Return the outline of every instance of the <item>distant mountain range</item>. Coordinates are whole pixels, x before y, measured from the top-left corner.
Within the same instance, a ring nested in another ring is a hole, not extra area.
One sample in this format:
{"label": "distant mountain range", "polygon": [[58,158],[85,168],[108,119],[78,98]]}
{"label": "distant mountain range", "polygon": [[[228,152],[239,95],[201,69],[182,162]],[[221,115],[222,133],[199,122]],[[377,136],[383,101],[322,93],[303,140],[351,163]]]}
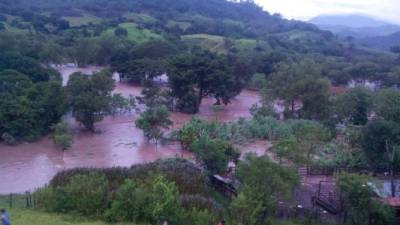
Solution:
{"label": "distant mountain range", "polygon": [[371,47],[388,50],[395,45],[400,45],[400,25],[397,25],[387,22],[366,15],[353,14],[349,15],[323,15],[313,18],[308,22],[315,24],[321,29],[330,31],[342,38],[354,37],[357,43]]}

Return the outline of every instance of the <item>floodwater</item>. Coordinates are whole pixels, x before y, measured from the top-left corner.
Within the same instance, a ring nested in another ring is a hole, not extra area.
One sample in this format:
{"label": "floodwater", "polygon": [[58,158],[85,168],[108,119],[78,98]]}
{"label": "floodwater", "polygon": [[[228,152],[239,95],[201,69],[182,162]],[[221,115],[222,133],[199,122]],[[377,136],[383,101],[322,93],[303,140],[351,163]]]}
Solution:
{"label": "floodwater", "polygon": [[[104,167],[129,166],[136,164],[150,162],[163,158],[180,157],[192,159],[193,155],[189,152],[183,151],[178,143],[172,143],[165,146],[149,143],[143,136],[142,132],[136,128],[134,122],[137,116],[135,113],[107,117],[102,121],[94,125],[99,132],[94,134],[87,131],[72,118],[68,117],[68,121],[74,132],[74,142],[71,150],[63,151],[56,147],[50,137],[45,137],[33,143],[27,143],[15,146],[0,145],[0,194],[18,193],[44,186],[59,170],[81,167]],[[197,116],[208,120],[231,121],[250,116],[249,108],[261,99],[256,92],[245,90],[234,99],[231,104],[219,110],[213,109],[214,100],[210,98],[205,98]],[[140,95],[142,88],[124,83],[117,82],[114,92],[127,96],[132,95],[136,96]],[[58,68],[64,79],[64,85],[72,72],[80,71],[89,74],[102,68],[99,67],[90,67],[82,69],[66,66]],[[270,144],[265,141],[258,141],[242,148],[244,152],[252,151],[262,155]],[[173,113],[171,118],[174,122],[173,130],[179,128],[192,118],[192,115],[180,113]]]}

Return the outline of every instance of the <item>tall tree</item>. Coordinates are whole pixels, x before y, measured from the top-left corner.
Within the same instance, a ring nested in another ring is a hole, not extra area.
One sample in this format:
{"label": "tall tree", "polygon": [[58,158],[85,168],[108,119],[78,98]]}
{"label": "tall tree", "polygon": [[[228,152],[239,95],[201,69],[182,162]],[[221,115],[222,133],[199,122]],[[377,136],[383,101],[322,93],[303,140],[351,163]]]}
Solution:
{"label": "tall tree", "polygon": [[390,173],[392,181],[392,196],[395,192],[394,179],[396,173],[400,171],[400,125],[391,121],[386,121],[382,119],[376,119],[369,122],[363,131],[362,140],[362,147],[371,167],[378,171],[387,171]]}
{"label": "tall tree", "polygon": [[375,106],[377,115],[382,117],[386,120],[395,122],[399,124],[400,124],[400,91],[393,89],[384,89],[379,92],[375,99]]}
{"label": "tall tree", "polygon": [[348,122],[355,125],[365,125],[368,121],[368,116],[372,109],[372,93],[367,89],[359,87],[350,90],[349,92],[339,95],[335,101],[335,111],[340,120],[344,122]]}
{"label": "tall tree", "polygon": [[112,98],[111,94],[114,88],[114,81],[110,72],[106,71],[101,71],[90,76],[78,72],[73,74],[67,84],[67,96],[70,107],[71,106],[73,114],[77,121],[81,122],[85,127],[91,131],[94,131],[94,123],[102,120],[105,114],[109,109]]}
{"label": "tall tree", "polygon": [[[174,96],[178,98],[178,109],[192,113],[197,112],[198,107],[201,103],[203,98],[207,96],[212,96],[217,100],[216,104],[228,104],[233,97],[240,93],[242,87],[241,83],[243,82],[239,76],[235,73],[233,68],[228,63],[228,59],[225,57],[217,55],[207,51],[202,51],[189,54],[180,55],[171,60],[170,65],[170,69],[168,73],[169,79]],[[192,100],[191,104],[195,107],[189,107],[190,111],[184,108],[188,102],[188,98]],[[196,95],[197,100],[193,99]]]}
{"label": "tall tree", "polygon": [[270,100],[272,95],[274,99],[285,100],[285,110],[290,117],[296,117],[297,104],[300,102],[302,106],[300,113],[304,118],[315,119],[325,119],[329,113],[329,97],[328,93],[329,89],[329,82],[325,79],[321,77],[321,67],[313,61],[308,60],[304,60],[298,63],[281,63],[277,66],[276,71],[269,76],[266,94],[265,98]]}
{"label": "tall tree", "polygon": [[[371,182],[371,178],[354,174],[342,174],[339,178],[337,182],[342,194],[344,202],[344,209],[345,217],[344,221],[346,224],[357,225],[361,224],[372,225],[388,225],[395,224],[394,217],[394,211],[389,207],[385,205],[381,202],[375,198],[375,194],[372,188],[368,183]],[[351,216],[351,220],[349,222],[347,219],[348,214]]]}

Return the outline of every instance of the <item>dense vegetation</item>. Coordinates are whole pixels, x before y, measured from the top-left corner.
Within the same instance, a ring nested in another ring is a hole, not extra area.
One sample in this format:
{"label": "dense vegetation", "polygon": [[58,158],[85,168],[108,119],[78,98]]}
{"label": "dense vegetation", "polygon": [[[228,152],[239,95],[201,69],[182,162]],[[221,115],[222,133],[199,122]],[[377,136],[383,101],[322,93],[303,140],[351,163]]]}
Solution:
{"label": "dense vegetation", "polygon": [[[303,102],[302,118],[326,120],[329,116],[327,91],[330,85],[346,84],[350,81],[374,81],[383,86],[396,86],[399,82],[399,69],[394,55],[376,52],[356,45],[350,41],[343,42],[335,38],[331,33],[319,30],[312,25],[302,22],[285,20],[277,14],[271,15],[250,1],[231,2],[223,0],[133,1],[124,0],[108,1],[98,0],[76,1],[43,1],[22,0],[18,1],[1,1],[0,6],[0,23],[4,29],[0,30],[1,70],[15,70],[28,77],[31,83],[25,82],[23,91],[13,87],[14,94],[2,89],[2,95],[13,95],[19,98],[2,97],[2,106],[11,105],[2,114],[1,139],[12,143],[21,140],[32,140],[46,133],[51,125],[57,123],[64,111],[61,87],[57,83],[59,79],[57,74],[41,65],[73,62],[80,66],[91,64],[110,65],[111,70],[119,73],[122,80],[141,83],[165,73],[169,76],[171,90],[169,95],[176,99],[173,109],[194,114],[205,96],[215,97],[217,104],[227,104],[248,85],[253,75],[257,73],[269,79],[272,90],[271,96],[287,101],[293,107],[286,115],[290,117],[297,115],[294,111],[294,100]],[[69,97],[75,115],[88,129],[93,130],[93,123],[104,115],[106,102],[92,101],[92,115],[83,115],[76,110],[77,106]],[[13,119],[16,111],[25,114]],[[46,99],[45,95],[52,95],[52,99]],[[11,76],[3,74],[3,79]],[[17,110],[18,106],[27,110]]]}
{"label": "dense vegetation", "polygon": [[[391,195],[396,196],[395,178],[400,169],[400,92],[397,88],[400,83],[399,49],[395,47],[392,53],[375,51],[355,44],[351,39],[342,42],[329,32],[322,31],[307,23],[285,20],[279,14],[271,15],[250,1],[200,0],[86,0],[82,1],[64,0],[3,0],[0,6],[0,140],[10,144],[34,140],[54,130],[54,142],[63,149],[71,147],[73,137],[68,126],[61,118],[70,109],[74,118],[90,131],[95,132],[95,124],[106,116],[137,109],[136,125],[151,142],[177,141],[195,156],[196,164],[179,160],[170,160],[126,168],[100,169],[77,169],[58,173],[49,186],[34,193],[39,207],[45,211],[92,217],[110,222],[131,222],[141,224],[155,224],[167,220],[172,224],[215,224],[223,218],[228,224],[245,225],[280,224],[274,220],[281,214],[282,203],[289,204],[301,181],[292,167],[322,168],[331,171],[343,169],[350,171],[388,172],[392,182]],[[372,178],[352,174],[340,176],[335,183],[343,192],[343,207],[347,224],[393,224],[393,212],[373,195],[373,190],[369,185]],[[206,121],[195,118],[175,132],[164,132],[172,127],[171,111],[196,114],[204,98],[211,97],[215,100],[215,107],[228,104],[246,87],[260,92],[263,101],[251,108],[252,117],[227,123]],[[209,175],[229,172],[231,162],[236,165],[236,173],[230,174],[237,193],[233,199],[225,198],[211,188]],[[101,65],[109,68],[90,76],[79,73],[73,74],[63,88],[60,75],[50,67],[66,63],[73,63],[78,66]],[[271,142],[271,157],[241,156],[240,151],[244,144],[256,140],[267,140]],[[128,82],[143,86],[142,97],[126,98],[113,93],[115,85],[114,72],[119,75],[120,82]],[[373,88],[362,87],[369,82],[375,84]],[[156,80],[166,76],[169,82]]]}
{"label": "dense vegetation", "polygon": [[20,139],[33,140],[50,131],[50,126],[57,122],[64,113],[65,109],[63,97],[63,92],[58,74],[53,70],[41,67],[39,63],[33,59],[16,53],[2,51],[0,55],[0,131],[1,139],[10,144],[16,144]]}

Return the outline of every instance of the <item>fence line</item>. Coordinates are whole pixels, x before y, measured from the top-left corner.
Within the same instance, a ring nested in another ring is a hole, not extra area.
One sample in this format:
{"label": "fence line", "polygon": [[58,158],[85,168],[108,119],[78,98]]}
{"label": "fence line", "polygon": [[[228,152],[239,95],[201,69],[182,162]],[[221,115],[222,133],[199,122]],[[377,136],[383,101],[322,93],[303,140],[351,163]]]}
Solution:
{"label": "fence line", "polygon": [[0,195],[0,208],[34,208],[36,203],[34,195],[30,192],[28,191],[24,193],[26,194],[18,194],[12,193],[5,195]]}

